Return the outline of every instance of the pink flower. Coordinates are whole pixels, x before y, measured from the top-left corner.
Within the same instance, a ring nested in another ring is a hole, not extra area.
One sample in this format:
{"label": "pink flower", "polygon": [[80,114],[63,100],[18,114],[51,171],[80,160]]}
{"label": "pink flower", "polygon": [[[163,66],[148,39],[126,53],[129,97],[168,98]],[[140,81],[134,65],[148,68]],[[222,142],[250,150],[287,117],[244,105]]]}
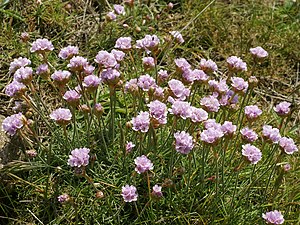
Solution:
{"label": "pink flower", "polygon": [[207,59],[201,59],[200,64],[200,68],[204,71],[208,73],[210,73],[214,72],[218,70],[217,64],[213,61],[211,59],[205,60]]}
{"label": "pink flower", "polygon": [[12,82],[5,87],[5,94],[11,97],[18,97],[24,93],[26,89],[26,86],[23,84],[15,80],[12,81]]}
{"label": "pink flower", "polygon": [[55,71],[51,76],[51,77],[57,85],[62,86],[64,85],[70,80],[71,74],[69,71],[65,71],[57,70],[59,71]]}
{"label": "pink flower", "polygon": [[284,223],[284,219],[282,214],[280,214],[282,213],[276,210],[273,211],[267,212],[262,214],[262,218],[266,220],[266,222],[270,224],[274,224],[277,225],[282,224]]}
{"label": "pink flower", "polygon": [[57,122],[60,125],[65,125],[69,123],[71,121],[72,117],[71,111],[68,109],[63,108],[59,108],[55,110],[50,114],[50,118]]}
{"label": "pink flower", "polygon": [[170,31],[170,34],[175,38],[176,42],[180,43],[184,43],[184,40],[180,32],[178,31]]}
{"label": "pink flower", "polygon": [[113,5],[114,10],[117,15],[125,15],[125,10],[123,6],[118,4],[114,4],[116,5]]}
{"label": "pink flower", "polygon": [[156,185],[153,186],[153,190],[151,194],[152,194],[152,196],[159,198],[161,198],[163,195],[162,190],[161,192],[162,187],[156,184]]}
{"label": "pink flower", "polygon": [[112,68],[116,66],[117,65],[117,61],[113,53],[109,53],[106,51],[99,51],[95,58],[95,62],[99,64],[100,67],[108,68]]}
{"label": "pink flower", "polygon": [[172,104],[172,108],[170,109],[169,110],[170,113],[180,117],[183,119],[186,119],[190,117],[192,113],[190,103],[182,101],[177,100]]}
{"label": "pink flower", "polygon": [[197,123],[202,122],[208,119],[208,113],[204,110],[200,108],[198,108],[191,106],[191,113],[190,118],[193,123]]}
{"label": "pink flower", "polygon": [[246,106],[245,109],[245,114],[247,118],[247,119],[252,120],[256,119],[262,114],[262,110],[259,109],[257,105],[248,105],[250,106]]}
{"label": "pink flower", "polygon": [[156,80],[149,75],[147,74],[145,75],[141,75],[138,79],[137,85],[144,91],[149,91],[151,87],[154,88],[155,88],[156,84],[155,81]]}
{"label": "pink flower", "polygon": [[154,51],[157,49],[160,42],[159,38],[155,35],[146,35],[143,39],[139,40],[136,41],[136,48],[140,49],[144,49],[147,53],[151,53],[149,52]]}
{"label": "pink flower", "polygon": [[121,194],[125,202],[130,202],[137,201],[138,194],[136,193],[137,191],[136,187],[132,185],[130,185],[132,186],[126,185],[122,187],[122,194]]}
{"label": "pink flower", "polygon": [[72,45],[65,47],[60,50],[62,51],[60,51],[58,56],[63,59],[69,59],[73,57],[73,56],[78,54],[79,52],[79,50],[77,46],[70,46]]}
{"label": "pink flower", "polygon": [[194,147],[193,138],[192,136],[184,131],[179,132],[179,131],[174,134],[175,140],[175,148],[177,152],[184,154],[188,154],[193,148]]}
{"label": "pink flower", "polygon": [[294,142],[295,141],[291,138],[283,137],[279,139],[279,146],[284,150],[286,154],[293,154],[293,153],[298,151],[298,149]]}
{"label": "pink flower", "polygon": [[142,58],[144,68],[146,69],[150,69],[155,67],[155,62],[153,57],[146,57]]}
{"label": "pink flower", "polygon": [[257,140],[258,138],[258,136],[256,132],[251,129],[247,127],[246,127],[242,129],[241,129],[240,133],[242,134],[242,138],[248,142],[253,142]]}
{"label": "pink flower", "polygon": [[117,61],[120,62],[124,59],[125,55],[126,54],[122,51],[117,50],[113,49],[111,52],[114,56]]}
{"label": "pink flower", "polygon": [[162,81],[164,81],[168,79],[169,75],[167,71],[165,70],[159,70],[158,73],[158,78]]}
{"label": "pink flower", "polygon": [[232,56],[228,58],[227,61],[229,69],[230,70],[234,72],[238,72],[247,71],[247,67],[246,63],[242,61],[242,59],[236,56]]}
{"label": "pink flower", "polygon": [[220,94],[227,93],[229,89],[226,83],[226,79],[221,79],[219,82],[215,80],[212,80],[208,81],[208,83],[212,90],[218,92]]}
{"label": "pink flower", "polygon": [[45,52],[54,50],[54,48],[51,42],[47,39],[38,39],[32,43],[32,46],[30,50],[32,52],[43,53]]}
{"label": "pink flower", "polygon": [[127,142],[125,147],[126,151],[127,152],[131,152],[134,147],[136,147],[134,146],[136,145],[131,142]]}
{"label": "pink flower", "polygon": [[212,127],[210,128],[209,128],[201,132],[200,136],[200,140],[208,144],[213,144],[217,143],[217,142],[220,138],[224,136],[224,134],[221,129],[217,129],[213,127]]}
{"label": "pink flower", "polygon": [[135,166],[135,171],[140,174],[153,169],[153,163],[146,157],[148,156],[143,155],[139,157],[138,157],[134,160],[136,167]]}
{"label": "pink flower", "polygon": [[175,97],[179,100],[185,100],[190,94],[190,90],[184,86],[184,85],[181,81],[174,79],[173,79],[168,82],[168,85],[171,91],[174,96]]}
{"label": "pink flower", "polygon": [[69,70],[76,71],[80,71],[84,70],[84,69],[88,64],[88,62],[86,58],[79,56],[73,56],[70,61],[68,65],[66,66],[71,69]]}
{"label": "pink flower", "polygon": [[233,88],[235,92],[241,92],[245,93],[247,91],[248,87],[249,86],[247,80],[246,82],[243,78],[237,77],[231,77],[232,85]]}
{"label": "pink flower", "polygon": [[213,96],[206,96],[208,97],[203,97],[200,101],[200,105],[202,105],[206,111],[213,112],[218,112],[220,105],[220,104],[217,98]]}
{"label": "pink flower", "polygon": [[138,90],[137,79],[135,78],[133,79],[132,79],[128,81],[125,83],[125,88],[124,86],[125,90],[125,93],[130,92],[130,93],[134,93],[138,92]]}
{"label": "pink flower", "polygon": [[279,115],[281,116],[285,116],[289,114],[290,113],[290,109],[291,103],[284,101],[280,103],[274,107],[274,111]]}
{"label": "pink flower", "polygon": [[144,133],[145,133],[149,130],[150,120],[149,113],[147,112],[140,112],[139,115],[133,118],[132,118],[131,122],[133,126],[132,129],[135,131],[140,131]]}
{"label": "pink flower", "polygon": [[233,123],[229,121],[225,121],[222,126],[221,129],[225,136],[232,136],[236,131],[237,126],[235,125],[233,125]]}
{"label": "pink flower", "polygon": [[14,79],[19,82],[24,84],[28,84],[30,83],[32,79],[33,69],[30,67],[22,67],[20,68],[16,71],[14,75]]}
{"label": "pink flower", "polygon": [[196,82],[200,82],[198,83],[202,82],[202,83],[206,82],[209,78],[206,73],[202,70],[200,70],[196,69],[192,71],[194,81]]}
{"label": "pink flower", "polygon": [[269,125],[265,125],[264,124],[262,133],[264,138],[273,142],[273,143],[277,143],[281,137],[279,129],[275,128],[271,128],[273,127]]}
{"label": "pink flower", "polygon": [[75,90],[70,90],[64,93],[66,94],[63,95],[63,99],[64,99],[71,105],[77,106],[78,105],[80,100],[81,94],[80,94]]}
{"label": "pink flower", "polygon": [[119,80],[120,76],[120,72],[118,70],[114,69],[106,69],[101,72],[101,79],[103,83],[110,85],[110,84],[112,85],[116,84]]}
{"label": "pink flower", "polygon": [[252,48],[250,48],[250,52],[254,57],[259,58],[266,58],[268,56],[268,52],[261,47],[259,45],[258,47]]}
{"label": "pink flower", "polygon": [[181,73],[182,71],[182,73],[187,70],[191,69],[191,65],[188,63],[186,59],[182,58],[177,58],[179,59],[175,59],[174,61],[176,65],[176,66]]}
{"label": "pink flower", "polygon": [[131,37],[121,37],[119,38],[118,38],[116,42],[115,47],[116,48],[123,50],[130,50],[132,48],[131,43],[132,40]]}
{"label": "pink flower", "polygon": [[2,123],[2,129],[11,136],[15,135],[16,131],[22,128],[24,124],[23,117],[22,113],[17,113],[19,114],[14,114],[10,116],[5,118]]}
{"label": "pink flower", "polygon": [[57,200],[58,198],[58,202],[62,203],[66,203],[66,202],[70,201],[70,196],[67,194],[63,194],[59,196],[58,196]]}
{"label": "pink flower", "polygon": [[20,57],[19,58],[12,60],[14,61],[10,63],[9,72],[11,74],[13,73],[18,69],[22,67],[25,67],[31,64],[31,61],[29,59]]}
{"label": "pink flower", "polygon": [[88,165],[89,163],[89,155],[90,149],[86,148],[77,148],[71,151],[71,155],[69,155],[68,165],[70,165],[72,167],[83,167]]}
{"label": "pink flower", "polygon": [[242,145],[242,155],[246,157],[250,162],[252,164],[257,164],[257,162],[261,160],[262,156],[262,154],[260,150],[254,146],[250,144],[245,144],[247,145]]}
{"label": "pink flower", "polygon": [[152,118],[153,117],[156,121],[157,120],[159,124],[166,124],[167,122],[167,108],[165,104],[157,100],[153,101],[149,103],[151,104],[146,105],[149,107],[150,114]]}

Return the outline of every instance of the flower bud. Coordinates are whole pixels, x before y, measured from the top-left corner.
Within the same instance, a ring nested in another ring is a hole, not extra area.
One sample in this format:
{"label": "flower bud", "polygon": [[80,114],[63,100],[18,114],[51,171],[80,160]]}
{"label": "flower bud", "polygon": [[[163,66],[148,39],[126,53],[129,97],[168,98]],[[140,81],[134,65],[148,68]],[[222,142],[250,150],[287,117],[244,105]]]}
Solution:
{"label": "flower bud", "polygon": [[27,43],[29,41],[30,37],[28,33],[27,32],[23,32],[20,37],[22,42]]}
{"label": "flower bud", "polygon": [[104,198],[104,193],[101,191],[97,191],[96,193],[96,197],[97,199],[101,199]]}

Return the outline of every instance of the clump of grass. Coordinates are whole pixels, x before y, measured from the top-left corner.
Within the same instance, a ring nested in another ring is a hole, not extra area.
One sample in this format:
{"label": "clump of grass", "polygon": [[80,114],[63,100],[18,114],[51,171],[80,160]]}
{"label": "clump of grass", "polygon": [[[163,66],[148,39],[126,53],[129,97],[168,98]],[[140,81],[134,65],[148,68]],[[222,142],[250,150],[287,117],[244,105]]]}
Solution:
{"label": "clump of grass", "polygon": [[[34,71],[33,79],[28,81],[20,80],[27,87],[12,96],[12,101],[21,100],[23,106],[14,108],[23,113],[14,115],[14,119],[6,120],[5,130],[20,136],[25,144],[22,160],[8,164],[1,170],[7,177],[7,183],[0,188],[5,198],[1,207],[5,218],[10,223],[35,222],[50,224],[94,224],[98,223],[109,224],[148,223],[194,223],[205,224],[214,223],[235,224],[246,223],[263,223],[262,213],[276,209],[282,212],[286,221],[292,223],[297,222],[297,187],[292,181],[297,174],[297,158],[276,142],[272,142],[262,135],[262,126],[267,124],[278,128],[281,136],[296,138],[297,125],[290,127],[291,119],[296,113],[292,110],[284,116],[273,112],[273,105],[268,105],[258,119],[250,117],[244,110],[247,105],[258,104],[260,108],[264,108],[255,92],[257,83],[253,77],[269,71],[272,50],[267,59],[256,61],[248,51],[253,45],[245,45],[246,35],[237,44],[222,42],[218,34],[211,38],[220,28],[210,31],[212,20],[203,32],[212,32],[201,37],[188,35],[191,28],[184,30],[184,44],[178,36],[172,36],[167,28],[154,35],[164,20],[172,24],[166,5],[161,6],[155,2],[149,6],[143,4],[130,8],[125,8],[127,16],[119,15],[115,21],[99,23],[100,34],[92,34],[79,45],[79,53],[75,51],[66,57],[58,57],[61,48],[69,38],[59,41],[64,32],[52,35],[55,51],[49,41],[43,40],[48,50],[40,49],[29,51],[30,43],[16,44],[21,50],[21,56],[29,58]],[[254,160],[241,150],[249,147],[240,132],[247,125],[260,136],[250,147],[256,146],[262,154],[262,159],[257,156]],[[217,12],[224,3],[217,3],[199,14],[206,5],[194,6],[195,14],[201,18]],[[245,70],[245,62],[238,60],[240,67],[228,66],[225,60],[232,55],[244,56],[249,70]],[[80,58],[79,64],[95,66],[94,77],[87,78],[90,74],[82,67],[72,64],[78,54],[88,58]],[[115,63],[117,57],[109,53],[115,45],[125,53],[125,58]],[[195,122],[190,111],[189,104],[201,111],[204,117]],[[68,70],[72,77],[68,82],[63,82],[52,75],[63,76],[58,70]],[[214,58],[220,68],[204,66],[199,59]],[[65,96],[66,91],[76,89],[76,94],[81,96],[79,101],[72,101]],[[231,77],[244,78],[244,87],[240,90],[232,84]],[[179,3],[173,9],[191,11],[191,4]],[[227,87],[233,94],[227,98],[227,104],[217,107],[218,102],[226,97]],[[225,121],[233,121],[231,134],[224,131]],[[37,75],[37,67],[42,63],[47,64],[48,69]],[[54,17],[57,22],[52,29],[59,30],[56,26],[64,26],[63,19]],[[131,44],[143,38],[141,49],[135,49]],[[130,196],[124,189],[126,184],[135,186]],[[162,196],[151,189],[155,185],[162,187]],[[41,18],[49,22],[46,11],[41,11]],[[142,57],[152,57],[153,62],[143,63]],[[231,33],[224,29],[221,34],[224,39]],[[132,41],[121,41],[118,37],[131,37]],[[196,72],[203,74],[201,79],[194,76]],[[190,25],[197,29],[198,25],[196,20]],[[164,77],[160,69],[167,71],[168,76]],[[176,104],[184,104],[183,108],[176,109]],[[145,34],[151,34],[151,42],[146,38]],[[184,56],[187,60],[173,61]],[[293,170],[285,169],[288,162]],[[14,71],[9,74],[16,77],[18,72]],[[56,5],[42,5],[55,9]],[[131,148],[128,142],[132,142],[136,146]],[[209,139],[217,133],[213,142]],[[210,95],[209,102],[203,99]],[[193,69],[203,69],[201,73]],[[210,81],[205,79],[205,72]],[[206,132],[210,132],[206,139]]]}

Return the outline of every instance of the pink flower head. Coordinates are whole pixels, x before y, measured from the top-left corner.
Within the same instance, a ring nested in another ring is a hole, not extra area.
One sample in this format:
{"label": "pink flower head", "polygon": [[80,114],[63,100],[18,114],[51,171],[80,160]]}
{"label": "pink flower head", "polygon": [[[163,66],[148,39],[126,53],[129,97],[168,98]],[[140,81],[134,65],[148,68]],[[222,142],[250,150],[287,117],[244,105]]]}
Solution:
{"label": "pink flower head", "polygon": [[230,70],[234,72],[238,72],[247,71],[247,67],[246,63],[242,61],[242,59],[236,56],[232,56],[228,58],[227,61],[229,69]]}
{"label": "pink flower head", "polygon": [[139,157],[138,157],[134,160],[136,167],[135,166],[135,171],[140,174],[153,169],[153,163],[146,157],[148,156],[143,155]]}
{"label": "pink flower head", "polygon": [[188,154],[193,148],[194,147],[193,138],[192,136],[184,131],[179,132],[179,131],[174,134],[175,140],[175,148],[177,152],[184,154]]}
{"label": "pink flower head", "polygon": [[192,70],[188,69],[189,70],[185,70],[182,74],[183,79],[184,83],[190,84],[193,83],[194,79],[194,75]]}
{"label": "pink flower head", "polygon": [[156,86],[153,94],[154,98],[159,99],[164,99],[164,89],[162,87]]}
{"label": "pink flower head", "polygon": [[166,81],[168,79],[169,75],[167,71],[165,70],[159,70],[158,73],[158,78],[162,81]]}
{"label": "pink flower head", "polygon": [[112,21],[116,20],[117,17],[115,13],[113,12],[108,12],[106,16],[106,18],[108,21]]}
{"label": "pink flower head", "polygon": [[224,136],[224,134],[221,129],[217,129],[213,127],[209,128],[201,132],[200,136],[200,140],[208,144],[213,144],[217,143],[218,140]]}
{"label": "pink flower head", "polygon": [[114,10],[117,15],[125,15],[125,10],[123,6],[118,4],[114,4],[116,5],[113,5]]}
{"label": "pink flower head", "polygon": [[77,106],[78,105],[80,100],[81,94],[80,94],[75,90],[70,90],[64,93],[66,94],[63,95],[63,99],[64,99],[71,105]]}
{"label": "pink flower head", "polygon": [[195,82],[203,83],[207,82],[207,81],[209,78],[206,73],[202,70],[201,70],[196,69],[192,71],[193,75],[193,78]]}
{"label": "pink flower head", "polygon": [[260,150],[256,147],[250,144],[245,144],[247,145],[242,145],[242,155],[246,157],[250,162],[252,164],[257,164],[257,162],[261,160],[262,156],[262,154]]}
{"label": "pink flower head", "polygon": [[191,106],[191,113],[190,118],[193,123],[199,123],[204,121],[208,119],[208,113],[204,110],[200,108],[198,108]]}
{"label": "pink flower head", "polygon": [[190,117],[192,113],[190,103],[188,102],[176,100],[172,105],[172,108],[170,109],[169,110],[170,113],[175,115],[176,116],[183,118],[181,119],[186,119]]}
{"label": "pink flower head", "polygon": [[205,129],[213,128],[217,130],[222,130],[222,128],[221,124],[217,123],[215,119],[209,119],[205,121],[204,124]]}
{"label": "pink flower head", "polygon": [[89,163],[89,155],[90,149],[86,148],[77,148],[71,151],[71,155],[69,155],[68,165],[70,165],[72,167],[83,167],[88,165]]}
{"label": "pink flower head", "polygon": [[157,100],[153,101],[149,103],[151,104],[146,105],[149,107],[150,116],[156,120],[159,124],[166,124],[167,122],[167,108],[165,104]]}
{"label": "pink flower head", "polygon": [[179,100],[185,100],[190,94],[190,90],[184,86],[184,85],[181,81],[174,79],[173,79],[168,82],[168,85],[174,97],[175,97]]}
{"label": "pink flower head", "polygon": [[123,50],[130,50],[132,48],[131,43],[132,40],[131,37],[121,37],[119,38],[118,38],[116,42],[115,47],[116,48]]}
{"label": "pink flower head", "polygon": [[274,111],[279,115],[281,116],[285,116],[289,114],[290,113],[290,109],[291,103],[284,101],[280,103],[274,107]]}
{"label": "pink flower head", "polygon": [[68,65],[66,66],[71,69],[69,70],[76,71],[83,71],[84,69],[88,64],[88,62],[86,58],[79,56],[73,56],[70,61]]}
{"label": "pink flower head", "polygon": [[99,51],[95,58],[95,62],[97,62],[98,63],[100,67],[108,68],[112,68],[116,66],[117,65],[117,61],[113,53],[109,53],[106,51]]}
{"label": "pink flower head", "polygon": [[20,57],[19,58],[12,60],[14,61],[10,63],[9,72],[11,74],[13,73],[18,69],[22,67],[25,67],[31,64],[31,61],[29,59]]}
{"label": "pink flower head", "polygon": [[155,81],[156,80],[149,75],[147,74],[145,75],[141,75],[138,79],[137,85],[144,91],[149,91],[151,87],[154,88],[155,88],[156,84]]}
{"label": "pink flower head", "polygon": [[119,80],[120,76],[120,72],[118,70],[114,69],[106,69],[101,72],[101,79],[103,82],[103,83],[107,84],[112,85],[116,84]]}
{"label": "pink flower head", "polygon": [[215,80],[212,80],[208,81],[208,83],[212,90],[218,92],[220,94],[227,93],[229,89],[226,83],[226,79],[221,79],[219,82]]}
{"label": "pink flower head", "polygon": [[245,114],[247,118],[247,119],[251,120],[255,120],[256,119],[262,114],[262,110],[257,107],[259,106],[255,105],[248,105],[250,106],[246,106],[245,109]]}
{"label": "pink flower head", "polygon": [[83,88],[84,86],[87,90],[92,91],[96,90],[100,84],[101,83],[101,79],[97,76],[93,75],[89,75],[85,77],[83,81]]}
{"label": "pink flower head", "polygon": [[278,142],[281,137],[279,129],[275,128],[271,128],[273,127],[269,125],[264,125],[263,128],[263,132],[262,130],[263,137],[267,140],[269,140],[274,143],[278,143]]}
{"label": "pink flower head", "polygon": [[284,150],[286,154],[293,154],[293,153],[298,151],[298,149],[293,139],[292,138],[282,137],[279,140],[279,146]]}
{"label": "pink flower head", "polygon": [[280,211],[275,210],[273,211],[267,212],[262,214],[262,218],[266,220],[266,222],[270,224],[274,224],[277,225],[282,224],[284,223],[284,219],[283,216]]}
{"label": "pink flower head", "polygon": [[135,131],[139,131],[143,133],[145,133],[149,130],[150,120],[150,116],[148,112],[140,112],[137,117],[132,118],[131,122],[133,126],[132,129]]}
{"label": "pink flower head", "polygon": [[285,172],[287,172],[292,169],[291,165],[288,163],[284,165],[283,168]]}
{"label": "pink flower head", "polygon": [[191,65],[188,63],[186,59],[182,58],[177,58],[179,59],[175,59],[174,61],[178,70],[182,73],[186,71],[187,70],[191,69]]}
{"label": "pink flower head", "polygon": [[[219,101],[220,105],[223,106],[233,106],[237,104],[238,102],[239,96],[234,92],[231,90],[230,89],[227,93],[222,95]],[[234,96],[234,97],[231,96],[235,95]]]}
{"label": "pink flower head", "polygon": [[200,64],[200,66],[201,70],[202,70],[207,73],[211,73],[214,72],[218,70],[217,64],[213,61],[211,59],[205,60],[207,59],[201,59]]}
{"label": "pink flower head", "polygon": [[233,88],[235,92],[241,92],[245,93],[247,91],[248,87],[249,86],[247,80],[246,82],[243,78],[237,77],[231,77],[232,85]]}
{"label": "pink flower head", "polygon": [[65,71],[59,70],[57,71],[55,71],[51,76],[51,77],[57,85],[62,86],[64,85],[70,80],[71,74],[69,71]]}
{"label": "pink flower head", "polygon": [[55,110],[50,114],[50,118],[54,120],[54,121],[60,125],[64,125],[68,124],[71,120],[72,119],[72,115],[70,110],[65,108],[59,108]]}
{"label": "pink flower head", "polygon": [[136,145],[131,142],[127,142],[125,147],[126,151],[127,152],[131,152],[134,147],[136,147],[134,146]]}
{"label": "pink flower head", "polygon": [[143,57],[142,59],[144,68],[147,69],[151,69],[155,67],[155,61],[153,57]]}
{"label": "pink flower head", "polygon": [[184,43],[184,40],[180,32],[178,31],[170,31],[170,34],[175,38],[176,42],[180,43]]}
{"label": "pink flower head", "polygon": [[5,87],[5,94],[11,97],[16,97],[16,98],[23,94],[25,92],[26,88],[27,87],[23,84],[15,80],[12,81],[12,82]]}
{"label": "pink flower head", "polygon": [[135,78],[133,79],[132,79],[126,82],[125,85],[125,93],[129,92],[132,93],[137,93],[138,91],[138,87],[137,82],[138,82],[136,78]]}
{"label": "pink flower head", "polygon": [[114,56],[117,61],[118,62],[124,61],[123,60],[125,56],[125,53],[122,51],[117,50],[113,49],[111,52]]}
{"label": "pink flower head", "polygon": [[249,142],[253,142],[257,140],[258,138],[258,137],[257,133],[253,130],[247,127],[246,127],[242,129],[241,129],[240,133],[242,134],[242,138],[246,141]]}
{"label": "pink flower head", "polygon": [[36,70],[36,74],[39,75],[43,76],[44,75],[48,75],[49,73],[49,68],[48,64],[41,64],[41,66],[40,64]]}
{"label": "pink flower head", "polygon": [[89,64],[85,65],[83,69],[85,70],[83,71],[85,75],[89,75],[93,74],[93,73],[95,69],[95,67],[91,65],[87,65]]}
{"label": "pink flower head", "polygon": [[79,50],[77,46],[70,46],[72,45],[65,47],[60,50],[62,51],[60,51],[58,56],[62,59],[66,60],[67,59],[71,59],[73,56],[78,54],[79,52]]}
{"label": "pink flower head", "polygon": [[54,50],[54,46],[52,45],[51,41],[50,41],[47,39],[38,39],[32,43],[32,46],[30,50],[31,52],[44,53],[48,51],[50,51]]}
{"label": "pink flower head", "polygon": [[221,129],[225,136],[232,136],[236,131],[237,126],[235,125],[233,125],[233,123],[229,121],[225,121],[222,126]]}
{"label": "pink flower head", "polygon": [[213,96],[206,96],[208,97],[203,97],[200,102],[200,105],[203,106],[206,111],[213,112],[218,112],[220,105],[220,104],[217,98]]}
{"label": "pink flower head", "polygon": [[29,84],[31,82],[32,78],[33,69],[30,67],[23,67],[19,68],[15,73],[14,76],[14,80],[15,80],[21,83],[25,84]]}
{"label": "pink flower head", "polygon": [[147,35],[142,39],[137,41],[136,44],[136,48],[140,49],[144,49],[147,53],[150,53],[152,51],[158,50],[157,49],[160,42],[159,38],[155,35]]}
{"label": "pink flower head", "polygon": [[258,47],[252,48],[250,48],[250,53],[255,57],[260,59],[262,58],[266,58],[268,56],[268,52],[261,47],[259,45]]}
{"label": "pink flower head", "polygon": [[2,128],[5,132],[11,136],[15,135],[16,132],[23,127],[24,123],[23,117],[22,113],[17,113],[19,114],[14,114],[10,116],[5,118],[2,123]]}
{"label": "pink flower head", "polygon": [[122,194],[121,194],[125,202],[130,202],[137,201],[137,198],[138,196],[136,187],[132,185],[131,186],[127,185],[126,185],[122,187]]}
{"label": "pink flower head", "polygon": [[162,187],[156,184],[156,185],[153,186],[153,190],[151,194],[152,194],[152,196],[159,198],[161,198],[163,195],[162,190],[161,192],[162,188]]}
{"label": "pink flower head", "polygon": [[57,197],[58,202],[62,203],[66,203],[66,202],[70,201],[70,196],[67,194],[63,194]]}

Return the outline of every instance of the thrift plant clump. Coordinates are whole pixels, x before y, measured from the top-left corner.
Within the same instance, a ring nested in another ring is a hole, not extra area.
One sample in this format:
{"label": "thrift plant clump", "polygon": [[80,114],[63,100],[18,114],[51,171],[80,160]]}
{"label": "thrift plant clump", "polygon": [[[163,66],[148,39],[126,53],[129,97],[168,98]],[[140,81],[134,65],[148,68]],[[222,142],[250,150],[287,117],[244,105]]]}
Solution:
{"label": "thrift plant clump", "polygon": [[[150,221],[170,223],[172,217],[181,215],[187,219],[205,223],[227,223],[240,224],[245,220],[255,223],[284,224],[286,207],[275,201],[279,192],[284,178],[292,168],[289,162],[291,155],[297,154],[298,148],[288,124],[292,116],[294,105],[285,101],[276,103],[270,113],[254,93],[260,79],[257,70],[268,57],[268,52],[261,47],[250,48],[247,62],[239,56],[230,56],[222,63],[198,56],[187,59],[178,54],[174,59],[168,53],[185,45],[184,35],[175,30],[168,33],[166,38],[150,33],[138,38],[134,36],[119,37],[110,50],[100,49],[97,55],[86,58],[77,46],[70,45],[59,49],[49,39],[41,38],[28,42],[30,55],[13,59],[8,70],[13,80],[6,85],[5,92],[15,104],[12,110],[16,112],[3,121],[2,128],[9,136],[18,136],[24,145],[22,161],[42,167],[31,173],[38,173],[46,169],[48,177],[43,180],[43,199],[51,202],[57,211],[47,219],[54,222],[56,217],[73,212],[70,222],[85,223],[86,219],[81,213],[87,204],[93,210],[107,210],[104,214],[99,213],[94,219],[103,223],[129,223]],[[134,1],[125,1],[125,6],[115,4],[113,10],[106,15],[106,21],[112,23],[126,17],[134,8]],[[176,205],[179,211],[173,211]]]}

